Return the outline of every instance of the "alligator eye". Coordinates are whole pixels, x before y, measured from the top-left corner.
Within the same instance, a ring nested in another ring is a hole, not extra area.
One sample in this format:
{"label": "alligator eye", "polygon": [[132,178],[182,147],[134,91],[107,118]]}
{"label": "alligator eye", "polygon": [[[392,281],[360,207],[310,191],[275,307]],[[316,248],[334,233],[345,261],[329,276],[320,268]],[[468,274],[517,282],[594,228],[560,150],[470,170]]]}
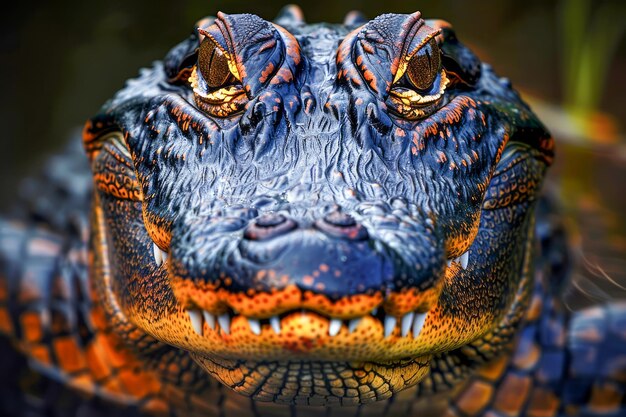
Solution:
{"label": "alligator eye", "polygon": [[441,58],[440,51],[435,39],[431,39],[427,44],[411,57],[406,70],[406,74],[412,85],[417,89],[426,92],[430,90],[441,68]]}
{"label": "alligator eye", "polygon": [[199,70],[207,84],[209,88],[213,89],[225,86],[233,77],[229,67],[229,59],[226,54],[216,43],[213,39],[206,37],[200,45],[198,55],[198,64]]}
{"label": "alligator eye", "polygon": [[225,118],[241,111],[248,101],[233,58],[230,53],[209,36],[206,36],[200,45],[198,52],[198,59],[189,78],[189,83],[193,89],[195,101],[199,108],[213,116]]}
{"label": "alligator eye", "polygon": [[445,71],[442,70],[440,49],[434,37],[404,58],[404,62],[401,63],[390,91],[389,102],[392,111],[404,118],[411,120],[415,120],[427,117],[439,108],[448,82]]}

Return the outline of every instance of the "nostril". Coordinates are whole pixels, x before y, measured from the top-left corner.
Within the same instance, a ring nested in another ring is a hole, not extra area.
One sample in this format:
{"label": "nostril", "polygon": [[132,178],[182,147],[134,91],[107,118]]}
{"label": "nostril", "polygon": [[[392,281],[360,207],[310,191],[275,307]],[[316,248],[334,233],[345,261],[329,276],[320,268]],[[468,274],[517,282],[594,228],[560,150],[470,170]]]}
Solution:
{"label": "nostril", "polygon": [[322,220],[318,220],[315,224],[317,229],[331,236],[354,240],[366,240],[369,236],[367,230],[362,225],[358,224],[352,216],[346,213],[336,211],[326,215]]}
{"label": "nostril", "polygon": [[269,228],[276,227],[286,222],[287,218],[284,215],[275,213],[269,213],[271,214],[266,214],[258,218],[255,222],[256,225],[262,228]]}
{"label": "nostril", "polygon": [[244,233],[244,238],[250,240],[255,240],[259,241],[273,238],[286,233],[296,228],[297,227],[297,223],[291,219],[287,218],[280,214],[273,213],[269,214],[266,214],[256,219],[253,223],[249,224]]}
{"label": "nostril", "polygon": [[328,214],[324,217],[324,221],[329,224],[338,227],[352,227],[356,226],[356,222],[354,218],[350,215],[346,213],[336,211]]}

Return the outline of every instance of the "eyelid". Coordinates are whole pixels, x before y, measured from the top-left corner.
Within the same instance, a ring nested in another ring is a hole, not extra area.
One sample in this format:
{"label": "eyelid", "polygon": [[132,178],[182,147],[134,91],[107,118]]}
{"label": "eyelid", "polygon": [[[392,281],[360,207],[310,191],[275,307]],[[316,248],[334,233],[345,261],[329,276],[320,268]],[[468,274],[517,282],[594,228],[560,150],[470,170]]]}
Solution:
{"label": "eyelid", "polygon": [[404,54],[400,61],[394,78],[392,83],[396,83],[406,72],[409,63],[412,57],[421,49],[426,45],[433,39],[441,34],[441,30],[439,29],[426,36],[410,53]]}

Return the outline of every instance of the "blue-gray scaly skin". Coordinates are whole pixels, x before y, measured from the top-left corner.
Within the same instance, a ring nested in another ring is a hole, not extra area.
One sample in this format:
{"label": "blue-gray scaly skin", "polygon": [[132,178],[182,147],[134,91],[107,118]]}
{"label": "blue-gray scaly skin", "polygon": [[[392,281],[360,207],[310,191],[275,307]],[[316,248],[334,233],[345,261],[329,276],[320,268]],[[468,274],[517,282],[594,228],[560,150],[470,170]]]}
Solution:
{"label": "blue-gray scaly skin", "polygon": [[[188,415],[314,415],[322,410],[331,415],[551,415],[608,410],[623,413],[623,345],[615,343],[626,309],[614,307],[569,319],[556,298],[566,273],[565,243],[547,209],[534,216],[543,177],[554,156],[551,136],[511,86],[458,41],[447,22],[423,20],[420,14],[385,14],[368,22],[353,14],[343,25],[305,24],[296,8],[288,8],[273,24],[253,15],[225,15],[201,20],[191,36],[118,92],[86,126],[83,139],[93,179],[89,232],[74,224],[77,211],[89,198],[85,189],[77,206],[67,194],[58,222],[49,207],[41,217],[51,228],[0,223],[2,278],[0,328],[39,372],[96,398],[81,405],[92,414],[109,403],[130,405],[127,412]],[[596,339],[584,329],[593,324],[605,331]],[[598,373],[588,372],[590,356],[597,357]],[[64,406],[72,414],[81,408],[80,402]],[[57,309],[74,319],[58,322]],[[15,392],[15,385],[7,382],[5,392]],[[50,177],[48,184],[67,182]]]}

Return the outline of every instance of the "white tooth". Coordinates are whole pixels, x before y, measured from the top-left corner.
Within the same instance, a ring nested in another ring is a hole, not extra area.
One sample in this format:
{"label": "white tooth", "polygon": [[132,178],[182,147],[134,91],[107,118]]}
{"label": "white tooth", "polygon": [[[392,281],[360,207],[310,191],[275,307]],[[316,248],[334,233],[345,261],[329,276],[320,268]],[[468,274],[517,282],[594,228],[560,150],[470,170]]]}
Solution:
{"label": "white tooth", "polygon": [[357,318],[349,321],[349,326],[348,324],[349,332],[351,333],[355,331],[359,324],[362,318]]}
{"label": "white tooth", "polygon": [[200,310],[187,310],[188,314],[190,318],[191,324],[194,330],[198,335],[202,336],[203,334],[203,321],[202,314]]}
{"label": "white tooth", "polygon": [[160,266],[162,262],[161,251],[155,243],[153,243],[153,255],[157,266]]}
{"label": "white tooth", "polygon": [[280,320],[278,316],[273,316],[269,319],[270,323],[270,324],[273,330],[276,334],[280,334],[281,330],[281,327]]}
{"label": "white tooth", "polygon": [[448,258],[447,263],[448,268],[451,267],[453,260],[449,259]]}
{"label": "white tooth", "polygon": [[216,320],[214,315],[206,311],[203,311],[203,316],[205,321],[209,326],[212,330],[215,330],[215,326]]}
{"label": "white tooth", "polygon": [[331,319],[329,326],[328,332],[331,337],[336,335],[338,334],[340,330],[342,325],[342,321],[338,319]]}
{"label": "white tooth", "polygon": [[427,315],[427,313],[419,313],[415,315],[415,318],[413,324],[413,337],[416,338],[418,337],[424,325]]}
{"label": "white tooth", "polygon": [[219,315],[217,319],[220,326],[222,330],[225,334],[229,334],[230,332],[230,317],[228,313],[224,313],[226,314]]}
{"label": "white tooth", "polygon": [[459,258],[460,260],[460,262],[463,269],[466,269],[468,265],[469,259],[469,251],[467,251]]}
{"label": "white tooth", "polygon": [[260,335],[261,333],[261,329],[260,322],[257,320],[248,318],[248,322],[251,330],[255,335]]}
{"label": "white tooth", "polygon": [[161,253],[161,259],[163,263],[167,261],[168,257],[168,253],[164,251],[160,250],[160,247],[159,249]]}
{"label": "white tooth", "polygon": [[393,316],[387,315],[384,320],[384,336],[385,338],[389,337],[395,328],[397,319]]}
{"label": "white tooth", "polygon": [[401,323],[401,333],[402,337],[406,337],[412,326],[414,317],[414,312],[409,312],[411,313],[408,313],[402,318]]}

